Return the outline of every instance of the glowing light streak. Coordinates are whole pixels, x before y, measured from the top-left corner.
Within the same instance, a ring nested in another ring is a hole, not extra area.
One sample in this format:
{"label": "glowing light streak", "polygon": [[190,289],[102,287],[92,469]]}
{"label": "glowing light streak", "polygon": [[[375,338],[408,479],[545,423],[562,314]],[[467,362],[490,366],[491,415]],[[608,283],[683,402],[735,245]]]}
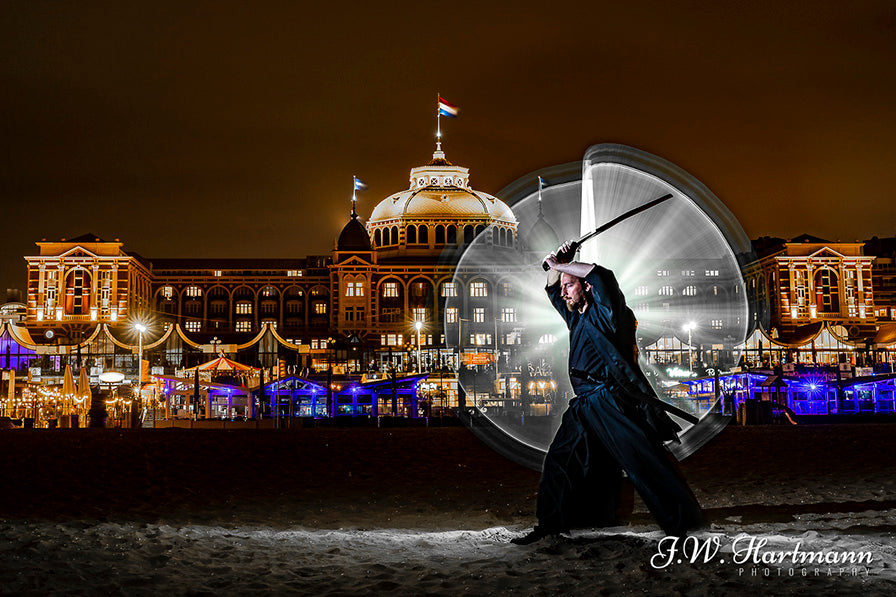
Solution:
{"label": "glowing light streak", "polygon": [[[745,287],[735,251],[749,251],[749,242],[727,209],[702,184],[672,165],[627,147],[619,151],[619,162],[602,146],[595,147],[585,157],[582,180],[540,188],[513,204],[523,243],[535,242],[522,234],[532,229],[540,214],[562,241],[579,237],[627,211],[670,192],[674,198],[621,223],[584,244],[577,260],[597,263],[613,271],[628,302],[638,317],[637,337],[641,365],[660,398],[667,396],[668,366],[682,367],[688,351],[695,350],[694,363],[719,361],[721,370],[735,365],[745,342],[748,313]],[[520,345],[497,347],[497,351],[517,361],[510,366],[539,368],[543,363],[551,363],[548,377],[555,381],[555,390],[538,397],[538,403],[517,394],[512,397],[532,412],[502,417],[486,415],[499,429],[528,447],[545,451],[573,392],[567,376],[564,353],[568,344],[568,330],[545,296],[541,259],[555,247],[526,247],[511,252],[493,248],[488,242],[492,230],[485,230],[467,249],[459,261],[454,282],[461,289],[473,278],[486,278],[494,289],[506,281],[514,287],[512,296],[496,296],[496,314],[504,307],[515,308],[518,317],[513,329],[523,337]],[[473,406],[489,398],[487,384],[468,373],[460,380]],[[445,309],[456,307],[461,313],[473,298],[447,297]],[[461,352],[468,346],[459,342],[460,333],[446,333],[447,348]],[[549,424],[527,425],[526,421],[535,411],[549,418]],[[463,324],[464,339],[479,332],[475,321]],[[699,416],[710,407],[705,401],[695,407]],[[446,320],[446,329],[458,325]],[[512,330],[498,331],[498,338]]]}

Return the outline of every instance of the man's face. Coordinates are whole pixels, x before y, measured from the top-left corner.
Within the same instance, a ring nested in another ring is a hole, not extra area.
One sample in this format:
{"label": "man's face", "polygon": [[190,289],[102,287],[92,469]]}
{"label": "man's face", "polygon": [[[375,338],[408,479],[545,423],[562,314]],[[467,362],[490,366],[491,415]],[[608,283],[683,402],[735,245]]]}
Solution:
{"label": "man's face", "polygon": [[561,296],[566,303],[568,310],[573,311],[577,310],[581,311],[587,304],[587,295],[581,279],[571,275],[563,273],[560,280],[561,288]]}

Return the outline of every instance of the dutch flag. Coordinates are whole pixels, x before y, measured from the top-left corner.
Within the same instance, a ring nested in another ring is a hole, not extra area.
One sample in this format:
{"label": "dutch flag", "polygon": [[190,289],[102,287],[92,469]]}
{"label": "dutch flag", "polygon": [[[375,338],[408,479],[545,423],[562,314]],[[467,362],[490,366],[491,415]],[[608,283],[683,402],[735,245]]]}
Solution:
{"label": "dutch flag", "polygon": [[458,107],[453,105],[446,101],[439,95],[438,101],[438,105],[439,115],[444,116],[451,118],[456,118],[459,110]]}

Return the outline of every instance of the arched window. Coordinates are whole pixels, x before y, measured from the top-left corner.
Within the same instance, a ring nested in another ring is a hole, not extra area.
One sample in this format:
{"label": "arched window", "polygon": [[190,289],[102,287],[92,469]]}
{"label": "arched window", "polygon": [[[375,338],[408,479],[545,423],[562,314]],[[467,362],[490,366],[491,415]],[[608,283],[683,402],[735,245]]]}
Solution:
{"label": "arched window", "polygon": [[429,241],[428,236],[428,227],[424,225],[420,225],[418,229],[418,242],[421,244],[428,244]]}
{"label": "arched window", "polygon": [[819,312],[828,313],[840,313],[839,294],[839,285],[836,273],[832,270],[825,268],[817,271],[815,275],[816,303]]}
{"label": "arched window", "polygon": [[417,244],[417,228],[413,225],[409,225],[406,229],[406,240],[407,244]]}
{"label": "arched window", "polygon": [[507,234],[507,239],[506,237],[507,243],[505,244],[509,247],[513,247],[513,231],[508,229]]}
{"label": "arched window", "polygon": [[696,296],[697,294],[697,290],[695,286],[691,285],[690,285],[686,287],[685,287],[682,293],[685,296]]}
{"label": "arched window", "polygon": [[480,224],[481,225],[477,225],[475,229],[475,236],[478,236],[485,228],[485,226]]}
{"label": "arched window", "polygon": [[500,240],[499,244],[504,247],[507,243],[507,232],[504,228],[500,228]]}
{"label": "arched window", "polygon": [[381,229],[377,229],[375,232],[374,237],[374,242],[375,246],[381,246],[382,244],[382,236]]}
{"label": "arched window", "polygon": [[436,226],[435,233],[435,244],[445,244],[445,226],[441,225]]}
{"label": "arched window", "polygon": [[659,289],[659,295],[662,296],[673,296],[674,294],[674,289],[670,286],[664,286]]}
{"label": "arched window", "polygon": [[494,228],[492,234],[492,244],[496,246],[500,245],[500,239],[499,230],[498,228]]}
{"label": "arched window", "polygon": [[456,228],[453,224],[446,227],[446,244],[457,244],[457,235]]}
{"label": "arched window", "polygon": [[396,245],[399,243],[399,231],[397,226],[393,226],[392,228],[391,226],[391,243],[389,244]]}
{"label": "arched window", "polygon": [[89,274],[84,269],[74,269],[67,274],[66,279],[65,311],[67,314],[82,315],[89,313],[90,304],[91,282]]}
{"label": "arched window", "polygon": [[464,227],[464,244],[468,244],[472,243],[474,236],[474,228],[471,224]]}

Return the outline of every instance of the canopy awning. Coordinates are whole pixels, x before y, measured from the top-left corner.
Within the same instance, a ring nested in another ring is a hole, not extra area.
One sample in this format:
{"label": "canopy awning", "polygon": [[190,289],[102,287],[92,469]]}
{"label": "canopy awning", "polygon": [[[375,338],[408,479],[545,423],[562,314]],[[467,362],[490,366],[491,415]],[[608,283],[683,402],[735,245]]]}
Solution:
{"label": "canopy awning", "polygon": [[258,370],[258,368],[236,362],[223,356],[219,357],[195,367],[187,368],[183,371],[193,372],[197,369],[200,371],[249,371]]}

